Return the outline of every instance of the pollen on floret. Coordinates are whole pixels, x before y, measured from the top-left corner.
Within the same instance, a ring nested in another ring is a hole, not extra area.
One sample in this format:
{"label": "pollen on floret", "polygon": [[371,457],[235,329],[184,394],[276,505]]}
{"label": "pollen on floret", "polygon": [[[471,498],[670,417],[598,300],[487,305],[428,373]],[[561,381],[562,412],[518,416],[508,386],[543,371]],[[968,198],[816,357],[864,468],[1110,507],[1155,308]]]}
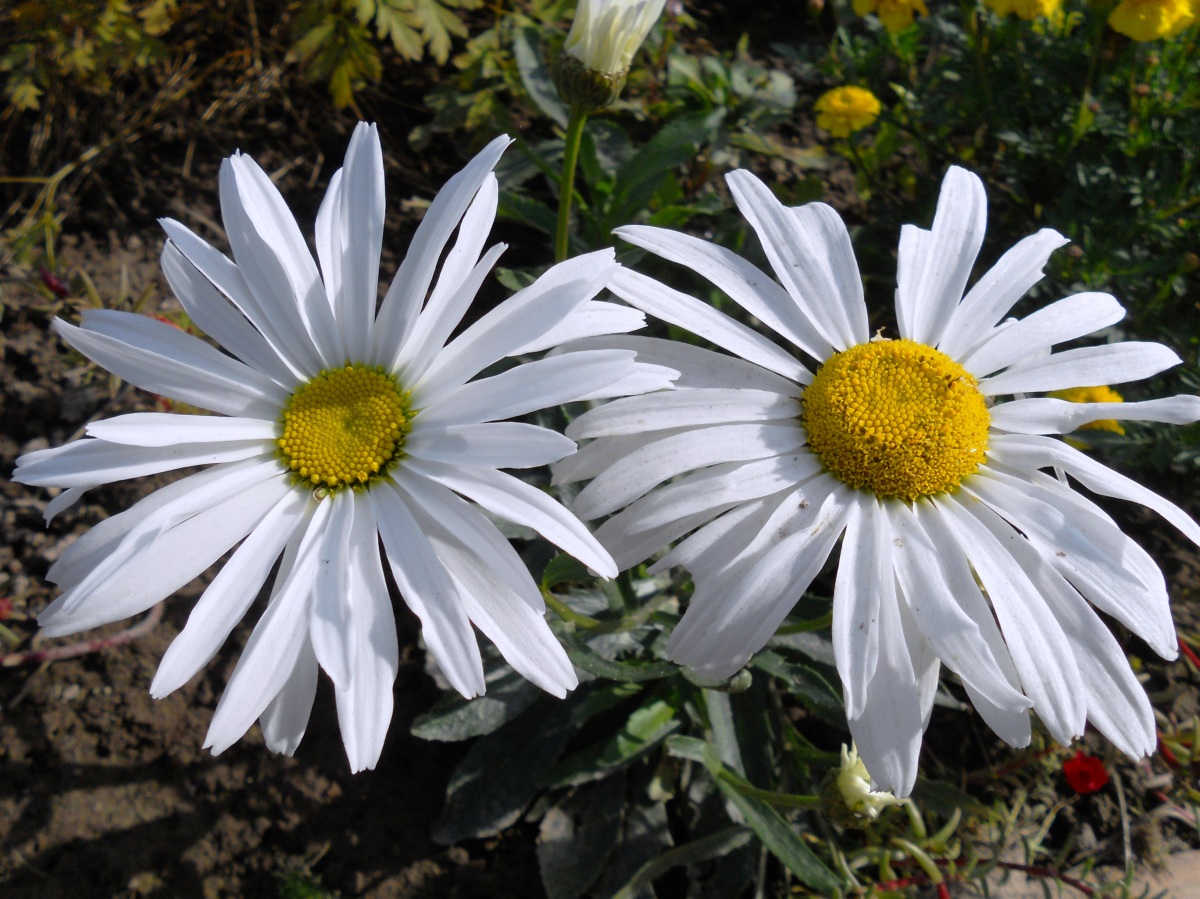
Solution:
{"label": "pollen on floret", "polygon": [[281,459],[297,479],[314,487],[333,490],[364,485],[386,472],[402,455],[405,436],[411,429],[411,414],[408,407],[408,396],[382,367],[351,364],[341,368],[323,371],[297,389],[285,404],[281,418],[281,436],[276,440]]}
{"label": "pollen on floret", "polygon": [[973,376],[946,355],[928,346],[908,340],[875,340],[833,355],[819,368],[804,394],[802,421],[807,430],[809,446],[828,471],[852,487],[871,491],[881,498],[914,499],[953,491],[985,461],[990,420],[986,402]]}

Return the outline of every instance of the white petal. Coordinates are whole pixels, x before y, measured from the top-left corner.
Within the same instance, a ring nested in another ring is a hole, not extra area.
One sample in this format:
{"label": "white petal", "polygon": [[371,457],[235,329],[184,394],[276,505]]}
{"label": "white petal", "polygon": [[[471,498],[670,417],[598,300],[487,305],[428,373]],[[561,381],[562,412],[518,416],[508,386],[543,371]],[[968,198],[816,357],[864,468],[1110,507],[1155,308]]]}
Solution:
{"label": "white petal", "polygon": [[[729,511],[712,513],[713,520],[679,543],[648,570],[653,574],[677,566],[687,568],[697,580],[714,576],[746,555],[749,546],[771,517],[786,503],[791,503],[789,511],[794,511],[803,500],[799,490],[794,490],[731,506]],[[598,536],[603,535],[606,525],[622,516],[614,516],[597,531]]]}
{"label": "white petal", "polygon": [[655,430],[665,427],[675,427],[799,418],[802,410],[798,399],[765,391],[738,389],[706,388],[708,389],[682,390],[618,400],[590,411],[571,422],[565,433],[573,439],[580,439],[642,432],[652,425]]}
{"label": "white petal", "polygon": [[1008,395],[1124,383],[1144,379],[1180,363],[1180,358],[1163,344],[1127,341],[1120,343],[1063,351],[1027,365],[1014,366],[999,374],[979,381],[979,389],[985,396]]}
{"label": "white petal", "polygon": [[383,158],[376,125],[360,122],[355,129],[347,150],[339,192],[343,233],[342,262],[340,269],[341,289],[338,302],[333,306],[346,357],[352,360],[365,360],[371,352],[371,326],[375,318],[385,207]]}
{"label": "white petal", "polygon": [[289,756],[294,754],[306,731],[316,694],[318,683],[319,666],[310,643],[305,640],[292,668],[279,692],[269,703],[260,717],[259,722],[265,743],[271,751]]}
{"label": "white petal", "polygon": [[421,506],[405,490],[382,486],[368,493],[375,507],[376,516],[388,563],[405,602],[420,619],[426,646],[453,687],[467,699],[485,692],[483,667],[477,643],[459,593],[410,510]]}
{"label": "white petal", "polygon": [[528,424],[511,422],[495,422],[415,429],[405,440],[405,451],[415,457],[456,465],[496,468],[527,468],[550,464],[575,451],[575,442],[548,429]]}
{"label": "white petal", "polygon": [[605,577],[614,577],[617,571],[611,557],[577,518],[543,492],[509,475],[490,469],[453,467],[425,460],[409,459],[405,465],[408,470],[431,479],[469,498],[490,512],[503,518],[532,528],[549,541]]}
{"label": "white petal", "polygon": [[307,523],[305,512],[309,498],[299,490],[288,490],[272,509],[267,513],[216,575],[190,613],[186,625],[168,648],[160,663],[150,689],[153,698],[162,698],[182,686],[210,661],[251,606],[284,548]]}
{"label": "white petal", "polygon": [[1092,492],[1141,504],[1155,511],[1182,532],[1187,538],[1200,545],[1200,526],[1178,506],[1059,440],[1033,436],[998,435],[992,439],[989,452],[996,454],[999,460],[1022,470],[1052,467],[1061,468],[1076,478]]}
{"label": "white petal", "polygon": [[608,283],[609,289],[633,306],[666,322],[679,326],[752,363],[779,374],[793,382],[810,383],[813,376],[798,360],[757,332],[738,322],[711,306],[629,269],[621,268]]}
{"label": "white petal", "polygon": [[110,443],[142,447],[162,447],[180,444],[199,444],[259,440],[270,441],[276,439],[278,427],[274,421],[257,419],[159,413],[132,413],[91,423],[86,426],[86,434]]}
{"label": "white petal", "polygon": [[673,381],[679,376],[679,372],[665,367],[635,362],[628,374],[604,387],[577,397],[575,402],[588,402],[620,397],[634,396],[663,390],[672,389]]}
{"label": "white petal", "polygon": [[582,447],[573,454],[554,464],[552,468],[552,485],[556,486],[595,477],[631,453],[666,437],[691,432],[692,428],[680,428],[623,436],[619,436],[593,441]]}
{"label": "white petal", "polygon": [[512,353],[564,319],[576,308],[594,297],[603,287],[616,267],[613,250],[602,250],[559,263],[547,271],[533,284],[515,294],[475,322],[443,349],[414,390],[414,401],[420,408],[464,383],[486,367]]}
{"label": "white petal", "polygon": [[798,424],[733,424],[700,428],[665,437],[631,452],[596,477],[577,497],[572,509],[586,520],[611,513],[641,496],[661,482],[684,472],[723,462],[743,461],[793,453],[805,443],[805,434]]}
{"label": "white petal", "polygon": [[514,350],[512,355],[530,354],[589,337],[625,333],[643,328],[646,324],[645,315],[639,310],[615,303],[592,300],[580,306],[558,324],[535,340]]}
{"label": "white petal", "polygon": [[393,711],[393,685],[399,668],[399,655],[395,620],[379,556],[376,521],[372,502],[364,496],[352,495],[355,506],[350,543],[348,594],[351,611],[349,624],[352,629],[355,652],[351,659],[351,679],[348,687],[335,690],[339,724],[352,773],[374,768],[381,754]]}
{"label": "white petal", "polygon": [[[456,295],[476,267],[495,220],[499,192],[498,181],[494,173],[489,171],[462,219],[454,247],[447,254],[436,283],[422,312],[422,317],[433,311]],[[455,327],[461,317],[461,311],[457,317],[451,315]]]}
{"label": "white petal", "polygon": [[[687,517],[676,519],[657,528],[632,532],[625,528],[627,522],[622,513],[608,519],[596,530],[596,537],[612,555],[619,571],[624,571],[645,560],[672,542],[736,506],[736,502],[704,510]],[[655,573],[671,567],[678,563],[665,557],[653,566]]]}
{"label": "white petal", "polygon": [[975,376],[981,377],[1020,361],[1040,348],[1049,347],[1098,331],[1124,319],[1125,309],[1110,295],[1098,293],[1081,293],[1051,304],[996,332],[958,362]]}
{"label": "white petal", "polygon": [[1065,746],[1083,732],[1086,710],[1083,681],[1065,634],[1047,607],[1046,601],[1031,578],[1037,574],[1026,566],[1038,567],[1040,560],[1025,538],[982,503],[971,499],[961,504],[953,495],[943,495],[933,504],[955,524],[950,530],[971,563],[988,594],[1026,694],[1034,701],[1034,708],[1053,737]]}
{"label": "white petal", "polygon": [[613,233],[631,243],[685,266],[710,281],[757,319],[814,358],[825,359],[833,350],[831,344],[799,310],[791,296],[766,274],[737,254],[717,245],[683,233],[655,227],[630,225],[616,229]]}
{"label": "white petal", "polygon": [[352,491],[343,491],[326,500],[333,507],[318,554],[309,632],[313,650],[322,669],[328,673],[338,692],[350,688],[352,663],[359,648],[356,644],[356,629],[351,626],[353,610],[350,586],[351,568],[351,532],[354,527],[356,504]]}
{"label": "white petal", "polygon": [[342,213],[342,187],[343,169],[339,168],[333,173],[316,218],[315,227],[315,244],[326,293],[332,308],[337,309],[342,305],[343,285],[342,267],[345,243],[349,238],[345,219]]}
{"label": "white petal", "polygon": [[1175,424],[1190,424],[1200,419],[1200,398],[1191,394],[1138,402],[1078,403],[1051,398],[1033,398],[1017,400],[997,405],[990,412],[992,427],[1008,432],[1026,434],[1065,434],[1087,424],[1100,420],[1151,421]]}
{"label": "white petal", "polygon": [[89,488],[73,487],[62,491],[48,502],[43,511],[44,522],[49,525],[55,517],[79,501]]}
{"label": "white petal", "polygon": [[[882,565],[886,529],[875,498],[864,495],[848,506],[845,531],[836,578],[833,606],[832,638],[835,658],[842,683],[848,718],[854,719],[862,715],[867,702],[869,685],[874,675],[879,656],[881,584],[885,576]],[[891,571],[885,575],[892,581]]]}
{"label": "white petal", "polygon": [[882,505],[890,526],[892,559],[907,608],[921,634],[941,660],[965,682],[969,683],[995,706],[1008,712],[1021,712],[1031,707],[1032,703],[1011,685],[975,620],[960,607],[953,589],[944,580],[937,556],[946,549],[940,549],[925,531],[913,511],[904,502],[889,502]]}
{"label": "white petal", "polygon": [[943,181],[931,230],[927,231],[909,225],[902,229],[898,258],[896,308],[901,336],[931,346],[937,345],[963,295],[986,230],[986,195],[980,178],[957,166],[949,168]]}
{"label": "white petal", "polygon": [[385,296],[373,329],[374,349],[372,359],[382,360],[389,355],[389,348],[403,347],[416,322],[419,311],[426,298],[437,263],[450,236],[511,140],[503,135],[494,139],[438,192],[418,226],[405,256]]}
{"label": "white petal", "polygon": [[318,504],[296,552],[294,564],[286,577],[277,581],[271,601],[250,636],[214,714],[203,745],[217,755],[239,740],[281,690],[295,668],[296,659],[308,642],[309,609],[318,556],[333,503],[322,502]]}
{"label": "white petal", "polygon": [[[194,342],[193,353],[184,359],[180,343],[153,342],[128,330],[120,338],[56,320],[53,329],[64,341],[106,369],[137,387],[192,405],[233,416],[273,418],[287,397],[286,391],[262,374],[183,333],[178,334]],[[166,329],[174,329],[164,323],[155,323]]]}
{"label": "white petal", "polygon": [[1043,229],[1020,241],[1005,253],[995,265],[977,281],[953,312],[937,347],[952,358],[958,359],[977,344],[985,335],[1043,276],[1043,270],[1052,252],[1070,241],[1051,229]]}
{"label": "white petal", "polygon": [[161,264],[169,285],[193,322],[222,346],[248,365],[262,372],[286,388],[295,385],[297,381],[294,373],[280,357],[270,343],[245,317],[183,254],[173,241],[167,241],[162,252]]}
{"label": "white petal", "polygon": [[[631,374],[634,369],[634,353],[622,350],[598,350],[564,354],[518,365],[500,374],[470,382],[438,397],[435,403],[423,409],[416,421],[419,427],[485,422],[509,418],[574,401],[585,394],[602,389]],[[414,405],[425,399],[419,395],[414,400]]]}

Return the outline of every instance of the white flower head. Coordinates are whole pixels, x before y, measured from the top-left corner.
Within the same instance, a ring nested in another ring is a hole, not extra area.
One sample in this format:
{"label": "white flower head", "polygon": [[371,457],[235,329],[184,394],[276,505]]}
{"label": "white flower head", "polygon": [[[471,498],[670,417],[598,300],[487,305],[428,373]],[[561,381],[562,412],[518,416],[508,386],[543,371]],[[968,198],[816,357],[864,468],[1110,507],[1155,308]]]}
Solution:
{"label": "white flower head", "polygon": [[[635,362],[631,350],[573,350],[477,378],[498,362],[573,340],[639,328],[641,313],[594,298],[617,267],[609,250],[558,265],[450,339],[504,246],[483,250],[497,207],[496,163],[510,140],[498,137],[449,182],[432,202],[376,315],[384,210],[383,157],[375,125],[359,124],[316,218],[316,262],[284,200],[263,170],[244,154],[223,161],[219,197],[232,260],[178,222],[165,219],[164,273],[191,320],[229,353],[153,318],[110,310],[86,310],[80,327],[58,320],[54,330],[73,347],[129,383],[218,415],[135,413],[89,424],[84,440],[22,456],[14,480],[65,489],[47,508],[48,519],[102,484],[189,467],[210,466],[159,490],[97,526],[65,550],[48,575],[64,592],[38,618],[48,636],[62,636],[129,617],[160,602],[237,547],[203,594],[160,665],[150,691],[159,698],[185,684],[213,657],[280,563],[269,598],[218,706],[205,743],[219,754],[259,719],[268,747],[291,754],[305,732],[321,668],[334,683],[341,731],[352,770],[374,767],[390,721],[399,647],[384,565],[422,623],[425,642],[450,683],[467,698],[485,692],[484,673],[472,623],[492,640],[514,669],[558,697],[577,685],[575,671],[543,618],[543,600],[526,567],[484,512],[527,526],[606,577],[617,573],[610,556],[573,515],[541,491],[498,469],[542,466],[575,450],[569,438],[533,425],[503,420],[561,403],[659,389],[672,373]],[[458,237],[433,275],[456,228]]]}
{"label": "white flower head", "polygon": [[630,67],[633,57],[662,13],[666,0],[580,0],[563,51],[574,57],[588,70],[606,75],[623,75]]}
{"label": "white flower head", "polygon": [[[1156,343],[1116,342],[1053,352],[1054,347],[1111,326],[1125,315],[1117,300],[1098,292],[1067,297],[1012,323],[1001,320],[1041,275],[1051,252],[1067,241],[1048,228],[1022,240],[966,291],[986,225],[986,198],[979,178],[953,167],[945,178],[931,231],[906,225],[900,237],[896,310],[900,340],[873,339],[849,234],[835,210],[821,203],[788,209],[752,174],[738,170],[727,177],[735,201],[758,235],[778,281],[730,251],[684,234],[639,225],[618,229],[623,239],[702,274],[785,342],[786,348],[706,304],[628,269],[617,270],[609,287],[633,306],[707,339],[732,355],[648,338],[613,338],[592,345],[636,349],[639,359],[680,370],[674,391],[619,400],[576,418],[566,433],[593,441],[555,468],[559,482],[592,478],[573,506],[584,519],[616,513],[596,533],[625,569],[690,533],[650,570],[686,566],[696,589],[668,644],[669,657],[709,678],[729,677],[766,643],[842,540],[833,601],[833,643],[852,735],[879,789],[909,794],[942,663],[959,676],[978,712],[1003,739],[1019,747],[1030,742],[1030,706],[1063,745],[1082,734],[1087,720],[1134,758],[1154,750],[1152,708],[1097,609],[1125,624],[1168,660],[1177,652],[1164,577],[1148,554],[1067,478],[1096,494],[1143,503],[1200,544],[1200,529],[1180,508],[1054,437],[1101,418],[1186,423],[1200,419],[1200,397],[1184,396],[1138,402],[1076,403],[1024,394],[1145,379],[1180,362],[1174,351]],[[816,361],[814,373],[797,354]]]}
{"label": "white flower head", "polygon": [[857,747],[852,744],[848,749],[844,743],[841,748],[841,762],[834,781],[841,799],[847,809],[853,814],[871,820],[876,819],[884,808],[905,804],[909,800],[897,798],[892,792],[874,790],[868,770],[858,754]]}

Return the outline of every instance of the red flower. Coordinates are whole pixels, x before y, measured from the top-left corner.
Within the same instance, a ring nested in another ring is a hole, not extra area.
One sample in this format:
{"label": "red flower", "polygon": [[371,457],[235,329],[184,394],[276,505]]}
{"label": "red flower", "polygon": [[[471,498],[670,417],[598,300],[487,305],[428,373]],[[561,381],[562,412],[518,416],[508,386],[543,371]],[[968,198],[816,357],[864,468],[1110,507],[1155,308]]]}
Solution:
{"label": "red flower", "polygon": [[1096,792],[1105,786],[1109,780],[1109,775],[1100,759],[1085,754],[1081,751],[1077,751],[1073,757],[1063,762],[1062,769],[1068,783],[1073,790],[1081,795]]}
{"label": "red flower", "polygon": [[0,597],[0,621],[7,619],[12,613],[13,604],[11,599],[7,597]]}

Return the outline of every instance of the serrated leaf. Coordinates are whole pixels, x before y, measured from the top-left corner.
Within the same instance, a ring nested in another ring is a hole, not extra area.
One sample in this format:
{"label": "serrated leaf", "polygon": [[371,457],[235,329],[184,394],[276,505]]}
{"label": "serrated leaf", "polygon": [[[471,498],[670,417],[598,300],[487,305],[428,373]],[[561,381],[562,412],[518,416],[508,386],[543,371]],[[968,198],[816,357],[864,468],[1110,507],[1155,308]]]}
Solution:
{"label": "serrated leaf", "polygon": [[429,711],[417,717],[411,729],[414,736],[431,741],[460,741],[490,733],[514,718],[535,702],[542,692],[514,670],[505,665],[487,674],[487,694],[468,700],[453,692],[446,692]]}
{"label": "serrated leaf", "polygon": [[586,785],[570,793],[547,811],[540,824],[537,851],[539,868],[548,899],[578,899],[602,873],[620,835],[625,794],[623,776],[616,782]]}

